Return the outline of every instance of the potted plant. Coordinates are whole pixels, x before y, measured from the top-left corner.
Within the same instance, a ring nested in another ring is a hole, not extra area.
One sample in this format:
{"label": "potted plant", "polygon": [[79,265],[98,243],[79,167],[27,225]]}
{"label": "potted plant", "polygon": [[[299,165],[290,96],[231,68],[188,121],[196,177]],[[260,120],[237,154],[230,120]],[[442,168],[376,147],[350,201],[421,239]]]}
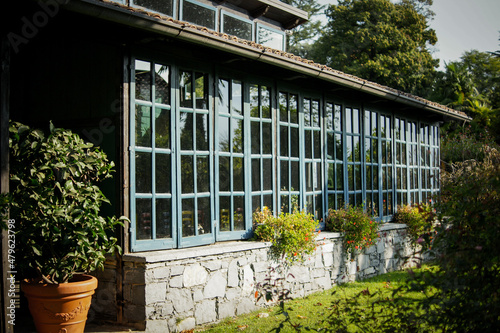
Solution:
{"label": "potted plant", "polygon": [[[104,267],[105,256],[121,250],[114,235],[115,230],[126,218],[105,218],[99,214],[101,205],[108,201],[96,184],[110,177],[114,166],[113,162],[109,162],[105,153],[82,140],[78,135],[68,130],[54,128],[51,122],[49,134],[45,134],[40,130],[33,129],[19,123],[11,122],[9,130],[10,164],[10,192],[7,196],[10,210],[10,217],[15,221],[16,249],[16,269],[23,279],[22,288],[28,299],[30,309],[39,332],[54,331],[58,332],[57,325],[62,325],[66,332],[83,332],[87,314],[97,281],[94,277],[84,274]],[[56,301],[49,299],[53,296],[63,297],[63,305],[57,305]],[[84,296],[78,296],[77,292],[82,292]],[[75,320],[76,324],[70,324],[71,320]]]}

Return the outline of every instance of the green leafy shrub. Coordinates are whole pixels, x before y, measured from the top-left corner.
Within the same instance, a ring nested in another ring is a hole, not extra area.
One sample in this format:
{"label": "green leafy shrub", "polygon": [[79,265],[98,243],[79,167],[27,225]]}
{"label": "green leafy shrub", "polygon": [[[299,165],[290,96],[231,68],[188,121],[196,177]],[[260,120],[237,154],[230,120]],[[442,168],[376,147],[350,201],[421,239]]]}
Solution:
{"label": "green leafy shrub", "polygon": [[[408,205],[398,206],[397,213],[394,214],[392,222],[405,224],[407,227],[406,231],[409,236],[411,241],[414,246],[418,244],[430,244],[434,236],[434,222],[436,217],[436,213],[431,204],[418,204],[414,206]],[[430,242],[425,242],[427,238]]]}
{"label": "green leafy shrub", "polygon": [[345,233],[343,240],[343,246],[347,253],[355,254],[375,244],[375,240],[378,236],[377,231],[377,226],[372,217],[367,214],[361,206],[354,207],[349,205],[349,206],[337,210],[329,209],[326,221],[326,229],[332,231]]}
{"label": "green leafy shrub", "polygon": [[18,269],[23,278],[33,278],[40,279],[47,283],[55,284],[69,281],[75,273],[92,271],[103,268],[106,254],[110,254],[121,250],[114,235],[115,229],[127,218],[104,217],[99,214],[101,205],[109,202],[96,184],[110,177],[114,166],[113,162],[109,162],[105,153],[82,140],[77,134],[67,130],[51,127],[48,135],[39,130],[33,129],[19,123],[11,123],[9,143],[10,153],[10,192],[8,199],[10,206],[10,215],[16,222],[16,252]]}
{"label": "green leafy shrub", "polygon": [[281,213],[278,217],[273,216],[270,210],[265,207],[262,211],[254,213],[254,219],[255,227],[254,234],[256,239],[271,242],[270,254],[272,259],[278,262],[282,262],[285,266],[289,266],[298,261],[303,261],[315,251],[316,243],[315,239],[317,234],[315,231],[318,224],[314,219],[313,215],[309,214],[304,211],[296,211],[293,213]]}

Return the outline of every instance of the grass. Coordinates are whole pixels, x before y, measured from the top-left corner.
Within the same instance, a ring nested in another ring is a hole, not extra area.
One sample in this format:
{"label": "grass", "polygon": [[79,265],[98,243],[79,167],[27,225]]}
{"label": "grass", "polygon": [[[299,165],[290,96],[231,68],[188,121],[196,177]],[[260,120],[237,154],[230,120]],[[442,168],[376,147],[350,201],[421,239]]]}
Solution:
{"label": "grass", "polygon": [[[383,317],[387,318],[386,324],[390,321],[390,325],[394,325],[390,306],[384,305],[384,308],[375,301],[379,300],[392,301],[393,291],[402,285],[408,278],[409,274],[405,271],[398,271],[377,276],[366,280],[343,284],[326,291],[315,293],[300,299],[286,300],[285,311],[288,315],[289,321],[285,322],[287,318],[279,306],[275,306],[261,309],[255,312],[232,318],[228,318],[219,323],[197,328],[196,332],[266,332],[275,331],[282,324],[281,332],[312,331],[332,331],[332,327],[341,327],[340,332],[362,332],[377,331],[370,321],[382,324]],[[421,293],[413,292],[404,294],[404,301],[410,312],[418,311],[412,308],[413,302],[426,297]],[[431,270],[433,266],[423,266],[420,270]],[[375,312],[381,318],[375,318]],[[377,304],[373,308],[372,303]]]}

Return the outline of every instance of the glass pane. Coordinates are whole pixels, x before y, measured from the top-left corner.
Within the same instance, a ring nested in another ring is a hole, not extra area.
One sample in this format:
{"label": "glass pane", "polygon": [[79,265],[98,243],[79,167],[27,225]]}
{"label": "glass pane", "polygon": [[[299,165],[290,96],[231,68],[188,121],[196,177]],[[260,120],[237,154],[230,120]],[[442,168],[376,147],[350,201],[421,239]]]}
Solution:
{"label": "glass pane", "polygon": [[252,159],[252,191],[260,191],[261,189],[261,179],[260,160],[258,159]]}
{"label": "glass pane", "polygon": [[323,207],[322,200],[322,196],[321,194],[317,194],[314,198],[315,202],[315,218],[318,219],[322,218],[323,214]]}
{"label": "glass pane", "polygon": [[260,117],[259,106],[259,86],[257,85],[250,85],[249,88],[249,95],[250,101],[249,99],[250,111],[250,116],[253,117],[258,118]]}
{"label": "glass pane", "polygon": [[215,30],[215,17],[216,15],[215,10],[192,3],[185,0],[183,2],[182,15],[182,19],[186,21],[190,22],[194,24],[206,27],[212,30]]}
{"label": "glass pane", "polygon": [[320,131],[314,131],[313,133],[314,143],[313,141],[314,147],[314,158],[321,158],[321,144]]}
{"label": "glass pane", "polygon": [[279,92],[279,99],[280,117],[280,121],[285,122],[289,121],[288,120],[288,104],[287,95],[284,93]]}
{"label": "glass pane", "polygon": [[335,188],[335,164],[331,163],[332,164],[328,164],[327,175],[328,185],[328,189],[330,190],[334,190]]}
{"label": "glass pane", "polygon": [[156,172],[155,176],[156,182],[156,193],[171,193],[171,156],[168,154],[156,154],[156,167],[155,172]]}
{"label": "glass pane", "polygon": [[171,217],[170,212],[172,211],[171,204],[171,199],[156,199],[156,238],[172,238],[171,221]]}
{"label": "glass pane", "polygon": [[365,139],[365,161],[368,163],[372,163],[374,162],[372,158],[372,153],[371,140],[369,139]]}
{"label": "glass pane", "polygon": [[312,118],[312,126],[317,127],[321,126],[320,125],[319,103],[319,101],[315,100],[314,100],[312,102],[311,116]]}
{"label": "glass pane", "polygon": [[329,130],[333,130],[334,117],[333,110],[333,104],[329,103],[327,103],[326,106],[326,129]]}
{"label": "glass pane", "polygon": [[370,136],[371,134],[371,126],[370,122],[371,118],[371,112],[367,110],[365,110],[365,125],[364,123],[365,134],[366,136]]}
{"label": "glass pane", "polygon": [[152,158],[150,153],[136,152],[135,155],[136,158],[135,163],[135,182],[136,188],[135,193],[152,193],[152,178],[151,174],[152,170]]}
{"label": "glass pane", "polygon": [[282,50],[283,48],[284,35],[274,31],[268,29],[264,27],[259,27],[258,32],[258,43],[275,49]]}
{"label": "glass pane", "polygon": [[188,199],[182,199],[182,237],[195,236],[195,222],[194,201],[193,197]]}
{"label": "glass pane", "polygon": [[312,125],[311,120],[311,101],[308,99],[304,99],[303,101],[304,119],[304,126],[309,127]]}
{"label": "glass pane", "polygon": [[353,133],[360,133],[360,125],[359,120],[360,122],[359,115],[359,110],[357,109],[353,109],[353,116],[352,121],[353,129]]}
{"label": "glass pane", "polygon": [[342,131],[342,116],[341,111],[342,109],[340,105],[335,105],[335,109],[334,124],[334,130],[339,132]]}
{"label": "glass pane", "polygon": [[345,109],[346,123],[346,130],[348,133],[352,133],[352,110],[351,108],[347,108]]}
{"label": "glass pane", "polygon": [[263,86],[261,88],[261,101],[262,113],[262,117],[265,118],[270,119],[271,117],[270,98],[270,91],[267,87]]}
{"label": "glass pane", "polygon": [[235,157],[233,159],[233,191],[244,191],[244,170],[243,163],[244,159]]}
{"label": "glass pane", "polygon": [[290,106],[290,122],[296,124],[298,124],[298,100],[297,95],[290,95],[289,108]]}
{"label": "glass pane", "polygon": [[248,40],[252,40],[252,24],[248,22],[244,21],[228,15],[223,15],[223,32],[232,35],[236,36],[236,37]]}
{"label": "glass pane", "polygon": [[136,199],[136,227],[137,239],[141,240],[144,239],[152,239],[152,203],[151,199]]}
{"label": "glass pane", "polygon": [[359,165],[355,165],[355,173],[356,191],[358,191],[362,190],[361,177],[361,166]]}
{"label": "glass pane", "polygon": [[193,157],[191,156],[181,156],[181,185],[182,193],[193,193],[194,191],[194,185],[193,162]]}
{"label": "glass pane", "polygon": [[223,231],[230,231],[231,221],[230,217],[231,207],[231,202],[230,197],[226,196],[220,196],[219,202],[220,204],[220,230]]}
{"label": "glass pane", "polygon": [[205,197],[203,198],[198,198],[198,209],[197,214],[198,230],[198,234],[204,234],[211,233],[211,218],[210,199],[209,197]]}
{"label": "glass pane", "polygon": [[224,192],[229,192],[230,190],[230,157],[223,156],[219,156],[219,191]]}
{"label": "glass pane", "polygon": [[272,154],[273,149],[272,138],[272,124],[263,122],[262,125],[262,153],[265,154]]}
{"label": "glass pane", "polygon": [[173,16],[173,9],[172,0],[134,0],[134,4],[162,13],[168,16]]}
{"label": "glass pane", "polygon": [[181,72],[180,74],[180,78],[179,82],[180,86],[180,105],[181,107],[185,107],[192,108],[193,106],[193,98],[192,93],[193,95],[192,86],[192,74],[189,72]]}
{"label": "glass pane", "polygon": [[336,164],[336,188],[338,191],[342,191],[344,187],[343,166],[342,164]]}
{"label": "glass pane", "polygon": [[260,122],[255,121],[251,121],[251,131],[250,135],[251,139],[251,153],[254,154],[260,154]]}
{"label": "glass pane", "polygon": [[322,186],[322,180],[321,163],[319,162],[315,162],[315,169],[314,171],[316,176],[316,181],[314,185],[315,186],[315,190],[321,190]]}
{"label": "glass pane", "polygon": [[281,161],[280,166],[280,170],[281,180],[280,189],[288,190],[289,188],[289,180],[288,175],[289,177],[289,171],[288,167],[289,165],[288,161]]}
{"label": "glass pane", "polygon": [[266,158],[267,159],[262,159],[263,167],[263,190],[272,190],[273,188],[273,172],[270,170],[273,170],[272,165],[272,159]]}
{"label": "glass pane", "polygon": [[336,160],[339,161],[343,161],[343,148],[342,137],[340,134],[336,134],[335,137],[335,142],[336,156]]}
{"label": "glass pane", "polygon": [[299,162],[297,162],[293,161],[292,163],[291,161],[291,182],[292,190],[297,191],[301,190],[300,189],[300,167]]}
{"label": "glass pane", "polygon": [[152,136],[151,135],[151,107],[136,105],[135,122],[135,140],[136,146],[151,147]]}
{"label": "glass pane", "polygon": [[280,129],[280,155],[283,156],[288,156],[288,127],[284,126],[281,126]]}
{"label": "glass pane", "polygon": [[312,131],[310,130],[304,130],[305,140],[304,151],[305,149],[305,157],[308,158],[312,158],[312,146],[311,139]]}
{"label": "glass pane", "polygon": [[218,88],[218,93],[217,106],[217,110],[219,113],[223,113],[228,114],[229,112],[229,83],[228,81],[223,79],[219,79]]}
{"label": "glass pane", "polygon": [[150,64],[151,63],[139,60],[135,60],[135,99],[147,101],[151,101],[151,79]]}
{"label": "glass pane", "polygon": [[155,103],[170,104],[170,90],[169,67],[165,65],[155,64]]}
{"label": "glass pane", "polygon": [[181,143],[181,150],[193,150],[193,114],[189,113],[181,112],[179,116],[180,139]]}
{"label": "glass pane", "polygon": [[290,135],[291,145],[291,152],[290,156],[293,157],[299,157],[299,129],[295,127],[291,127],[293,128],[290,128],[291,136]]}
{"label": "glass pane", "polygon": [[335,156],[334,154],[335,152],[335,145],[334,136],[332,133],[328,133],[327,136],[327,157],[329,160],[333,160]]}
{"label": "glass pane", "polygon": [[259,195],[255,195],[257,196],[252,196],[252,212],[257,212],[255,211],[260,210],[261,206],[261,196]]}
{"label": "glass pane", "polygon": [[200,73],[195,73],[195,86],[196,104],[196,108],[199,109],[208,109],[208,78],[206,74]]}
{"label": "glass pane", "polygon": [[231,111],[233,114],[242,115],[243,105],[242,86],[241,82],[237,81],[233,81],[232,84],[232,111]]}
{"label": "glass pane", "polygon": [[158,148],[166,148],[166,149],[170,148],[170,111],[168,110],[156,108],[155,111],[155,146]]}
{"label": "glass pane", "polygon": [[196,150],[199,151],[208,151],[209,149],[209,142],[208,119],[208,115],[206,114],[197,114],[196,117]]}
{"label": "glass pane", "polygon": [[231,124],[231,126],[233,150],[234,153],[242,153],[243,151],[243,138],[244,134],[243,127],[243,121],[238,119],[233,118]]}
{"label": "glass pane", "polygon": [[222,152],[228,152],[230,151],[229,138],[229,120],[231,120],[227,117],[220,116],[218,126],[219,126],[218,130],[219,134],[219,150]]}
{"label": "glass pane", "polygon": [[272,212],[274,207],[273,202],[273,197],[270,193],[269,195],[264,195],[263,198],[264,203],[263,201],[264,206],[268,207]]}
{"label": "glass pane", "polygon": [[245,223],[244,217],[245,213],[244,196],[235,196],[234,199],[234,207],[233,220],[234,230],[244,230],[245,228]]}
{"label": "glass pane", "polygon": [[197,159],[197,191],[198,193],[203,192],[209,192],[210,187],[208,186],[210,185],[209,160],[208,156],[198,156]]}
{"label": "glass pane", "polygon": [[361,160],[361,149],[360,145],[361,143],[360,138],[356,136],[357,137],[353,137],[354,154],[355,162],[360,162]]}
{"label": "glass pane", "polygon": [[[311,191],[312,191],[314,183],[314,176],[313,163],[309,162],[306,162],[305,165],[305,173],[306,191],[310,192]],[[294,188],[294,189],[298,190],[295,188]]]}

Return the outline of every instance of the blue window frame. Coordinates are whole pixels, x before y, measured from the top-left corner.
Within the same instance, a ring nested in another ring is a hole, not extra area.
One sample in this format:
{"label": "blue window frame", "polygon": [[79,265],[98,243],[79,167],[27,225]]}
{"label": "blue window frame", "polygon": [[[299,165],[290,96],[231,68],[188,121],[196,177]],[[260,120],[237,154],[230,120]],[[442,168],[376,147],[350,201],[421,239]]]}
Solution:
{"label": "blue window frame", "polygon": [[408,149],[409,189],[410,203],[416,203],[420,202],[420,195],[419,172],[419,161],[418,126],[416,121],[407,121],[408,129],[408,142],[407,140]]}
{"label": "blue window frame", "polygon": [[347,202],[353,206],[362,205],[363,201],[362,172],[362,161],[361,157],[362,147],[362,129],[360,109],[356,107],[346,107],[345,110],[346,123],[345,130],[346,128],[345,151],[347,160],[346,164],[347,168],[347,192],[348,190]]}
{"label": "blue window frame", "polygon": [[173,226],[175,216],[171,215],[173,211],[172,194],[175,190],[175,183],[170,181],[174,178],[172,139],[175,132],[172,122],[172,99],[171,68],[166,65],[149,61],[136,60],[132,76],[131,105],[132,120],[130,128],[131,151],[130,155],[131,175],[131,207],[133,248],[148,250],[159,246],[165,248],[173,247],[175,242],[176,230]]}
{"label": "blue window frame", "polygon": [[313,214],[319,221],[323,216],[323,180],[322,163],[323,159],[322,152],[323,148],[322,129],[322,114],[320,106],[320,100],[312,98],[303,98],[302,103],[304,121],[303,122],[304,144],[304,156],[303,161],[305,189],[304,188],[305,198],[304,197],[306,211]]}
{"label": "blue window frame", "polygon": [[271,90],[268,86],[256,84],[249,85],[250,130],[251,156],[251,181],[252,213],[265,206],[274,211],[274,203],[276,198],[274,197],[275,189],[274,173],[275,167],[274,163],[275,151],[274,149],[275,145],[273,125],[273,114],[271,99],[272,94]]}
{"label": "blue window frame", "polygon": [[220,27],[221,32],[236,36],[236,37],[250,41],[253,40],[253,25],[252,21],[227,12],[225,11],[221,11],[221,29]]}
{"label": "blue window frame", "polygon": [[406,205],[410,203],[409,186],[408,149],[409,133],[407,120],[402,118],[396,117],[395,120],[395,156],[396,188],[396,203],[399,205]]}
{"label": "blue window frame", "polygon": [[248,194],[246,190],[248,181],[245,171],[248,163],[246,155],[246,125],[244,101],[244,87],[242,81],[218,78],[217,116],[217,136],[216,140],[218,187],[218,203],[219,239],[225,239],[235,234],[243,234],[247,228],[246,222],[248,218],[247,207]]}
{"label": "blue window frame", "polygon": [[382,199],[381,208],[381,213],[382,217],[388,217],[393,214],[394,210],[393,204],[394,200],[393,159],[392,130],[393,132],[392,121],[392,116],[388,115],[380,114],[380,143],[381,149],[380,153],[381,157],[381,167],[382,171],[381,175],[382,179],[381,184],[382,185],[381,190]]}
{"label": "blue window frame", "polygon": [[180,15],[181,19],[194,24],[206,27],[212,30],[217,30],[217,12],[216,8],[204,4],[193,0],[181,0],[181,6]]}
{"label": "blue window frame", "polygon": [[135,7],[135,6],[139,6],[171,17],[174,17],[175,9],[175,5],[178,1],[170,0],[131,0],[131,5]]}
{"label": "blue window frame", "polygon": [[256,42],[265,46],[280,50],[285,50],[285,33],[276,29],[260,24],[257,24],[256,38]]}
{"label": "blue window frame", "polygon": [[345,166],[344,155],[343,109],[343,105],[327,101],[325,109],[326,114],[325,118],[326,126],[326,138],[327,184],[328,191],[327,204],[328,209],[338,209],[344,207],[345,203],[344,188],[345,190],[344,164]]}
{"label": "blue window frame", "polygon": [[375,216],[379,216],[380,208],[380,150],[380,137],[379,116],[378,112],[371,111],[365,109],[364,116],[364,144],[365,182],[365,195],[366,199],[365,204],[366,210],[371,214]]}
{"label": "blue window frame", "polygon": [[280,211],[285,212],[292,212],[294,208],[302,209],[301,200],[302,200],[301,193],[303,175],[300,165],[300,156],[301,142],[303,142],[303,134],[300,130],[299,122],[302,122],[303,113],[299,113],[299,102],[297,94],[286,92],[279,92],[279,119],[278,124],[279,138],[279,142],[278,146],[279,150],[278,156],[279,166],[279,203]]}

